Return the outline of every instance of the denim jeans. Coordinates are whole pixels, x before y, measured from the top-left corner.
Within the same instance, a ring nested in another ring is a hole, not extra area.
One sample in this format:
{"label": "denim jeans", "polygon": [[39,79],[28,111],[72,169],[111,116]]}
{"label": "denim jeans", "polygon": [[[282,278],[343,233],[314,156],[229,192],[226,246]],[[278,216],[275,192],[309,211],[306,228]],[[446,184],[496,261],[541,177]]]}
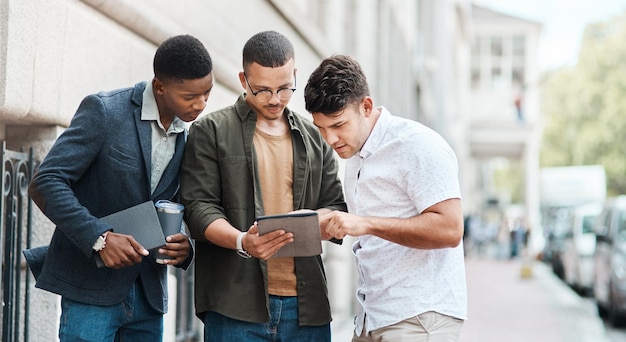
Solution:
{"label": "denim jeans", "polygon": [[163,340],[163,315],[151,308],[146,300],[141,285],[136,281],[125,299],[120,303],[109,306],[99,306],[86,304],[62,298],[61,303],[62,309],[59,332],[60,342],[78,342],[82,341],[97,342],[157,342]]}
{"label": "denim jeans", "polygon": [[266,323],[257,323],[241,321],[229,318],[215,312],[207,311],[204,320],[205,326],[204,331],[205,333],[204,338],[205,342],[239,342],[243,341],[250,342],[262,341],[281,342],[330,342],[330,324],[326,324],[321,326],[299,326],[298,321],[298,297],[292,297],[270,296],[270,321]]}

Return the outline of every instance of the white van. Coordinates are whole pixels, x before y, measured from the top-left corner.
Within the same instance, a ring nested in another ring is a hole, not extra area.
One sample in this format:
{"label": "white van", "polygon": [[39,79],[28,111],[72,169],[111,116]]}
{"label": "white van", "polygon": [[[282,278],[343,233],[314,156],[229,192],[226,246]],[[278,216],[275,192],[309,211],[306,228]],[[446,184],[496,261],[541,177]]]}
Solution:
{"label": "white van", "polygon": [[570,223],[565,237],[563,249],[561,257],[563,265],[563,278],[565,282],[578,292],[584,295],[591,295],[593,290],[594,278],[594,256],[596,241],[593,228],[596,220],[602,209],[602,203],[591,203],[576,207],[571,213]]}

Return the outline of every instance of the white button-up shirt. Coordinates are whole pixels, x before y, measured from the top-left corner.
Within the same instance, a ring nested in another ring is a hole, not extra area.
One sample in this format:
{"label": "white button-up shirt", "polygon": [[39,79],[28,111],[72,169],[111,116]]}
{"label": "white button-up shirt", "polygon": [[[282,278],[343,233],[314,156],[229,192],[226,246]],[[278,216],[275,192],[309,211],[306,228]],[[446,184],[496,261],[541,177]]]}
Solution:
{"label": "white button-up shirt", "polygon": [[[439,134],[418,122],[392,116],[385,108],[379,107],[382,112],[369,137],[359,153],[346,161],[345,188],[349,212],[361,216],[408,218],[419,214],[432,205],[451,198],[460,198],[457,161],[454,152]],[[353,251],[357,259],[359,278],[357,289],[357,296],[360,308],[356,318],[356,334],[360,334],[364,325],[368,332],[394,324],[428,311],[432,311],[466,320],[467,299],[463,250],[462,244],[454,248],[424,250],[406,247],[371,235],[363,235],[353,244]]]}

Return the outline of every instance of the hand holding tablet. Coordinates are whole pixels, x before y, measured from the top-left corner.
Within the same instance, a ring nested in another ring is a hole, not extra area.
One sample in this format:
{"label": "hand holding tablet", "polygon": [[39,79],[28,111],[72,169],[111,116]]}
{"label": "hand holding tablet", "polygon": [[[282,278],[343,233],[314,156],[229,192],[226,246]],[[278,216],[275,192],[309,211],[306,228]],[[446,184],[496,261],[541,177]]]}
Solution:
{"label": "hand holding tablet", "polygon": [[293,242],[286,245],[279,250],[273,257],[297,257],[318,255],[322,253],[321,237],[317,212],[313,211],[302,211],[286,214],[261,216],[257,218],[257,225],[260,236],[272,231],[281,229],[293,233]]}

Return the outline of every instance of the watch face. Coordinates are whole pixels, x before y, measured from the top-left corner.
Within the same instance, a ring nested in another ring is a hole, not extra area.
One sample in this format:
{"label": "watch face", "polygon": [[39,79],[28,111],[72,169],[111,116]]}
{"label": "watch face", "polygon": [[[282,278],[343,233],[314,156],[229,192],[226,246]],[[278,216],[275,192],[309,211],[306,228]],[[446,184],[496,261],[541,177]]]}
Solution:
{"label": "watch face", "polygon": [[95,244],[94,244],[92,248],[96,251],[100,251],[101,250],[104,248],[105,242],[104,238],[101,235],[97,240]]}

